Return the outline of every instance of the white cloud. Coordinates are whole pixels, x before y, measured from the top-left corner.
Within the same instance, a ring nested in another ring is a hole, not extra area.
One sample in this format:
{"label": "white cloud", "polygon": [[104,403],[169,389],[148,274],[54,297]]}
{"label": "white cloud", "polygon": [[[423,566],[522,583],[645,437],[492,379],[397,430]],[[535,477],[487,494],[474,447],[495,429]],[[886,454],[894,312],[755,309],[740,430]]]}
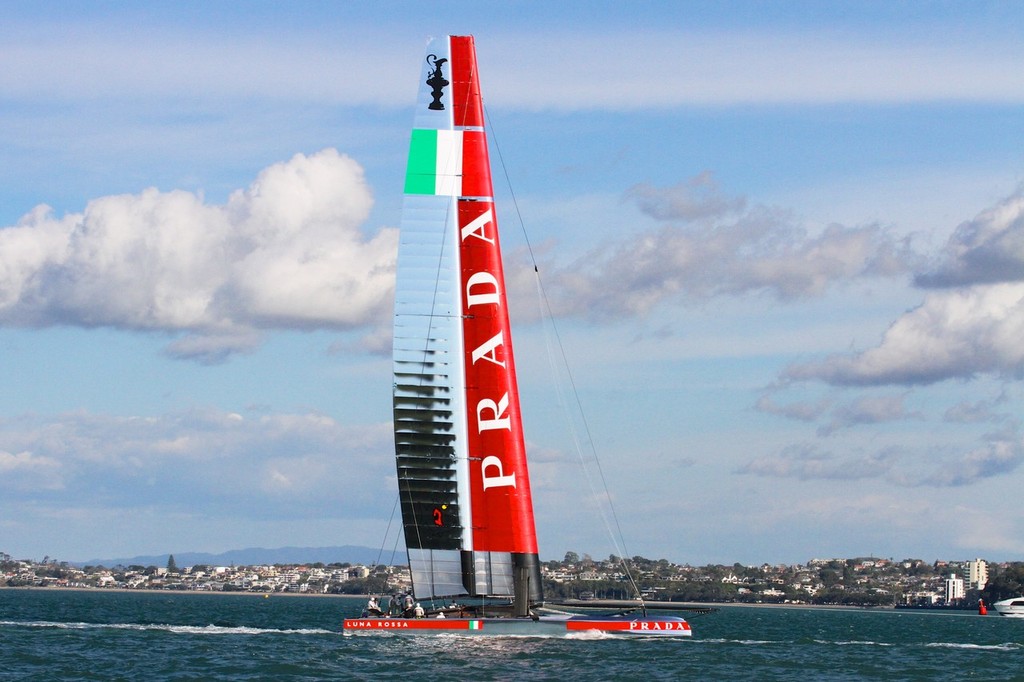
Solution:
{"label": "white cloud", "polygon": [[1024,190],[1019,190],[995,206],[982,212],[972,220],[959,225],[945,247],[942,259],[932,271],[921,274],[914,279],[919,285],[929,287],[941,287],[1004,282],[1018,282],[1024,279]]}
{"label": "white cloud", "polygon": [[253,418],[216,410],[195,410],[152,417],[121,417],[83,412],[52,416],[27,415],[0,419],[0,482],[8,505],[27,500],[43,506],[73,504],[83,508],[150,508],[215,516],[221,510],[231,514],[281,518],[305,518],[328,506],[355,516],[364,515],[360,508],[370,503],[394,473],[391,462],[376,455],[387,450],[391,437],[390,425],[346,426],[319,414],[274,414]]}
{"label": "white cloud", "polygon": [[189,333],[171,345],[172,354],[210,359],[257,346],[259,328],[351,328],[378,324],[385,318],[393,286],[396,232],[388,228],[367,239],[360,230],[373,202],[359,165],[330,149],[308,156],[300,154],[263,170],[248,189],[234,192],[224,205],[207,205],[200,195],[183,191],[161,192],[151,188],[136,195],[107,196],[89,202],[84,212],[57,219],[41,206],[23,218],[16,226],[0,229],[0,323],[33,326],[64,324]]}
{"label": "white cloud", "polygon": [[24,451],[13,454],[0,449],[0,490],[6,489],[10,495],[13,491],[26,491],[35,492],[61,490],[64,486],[58,462],[50,457],[37,455],[30,451]]}
{"label": "white cloud", "polygon": [[916,277],[918,285],[939,288],[928,293],[921,305],[899,317],[885,333],[879,346],[851,355],[835,355],[824,360],[791,366],[783,375],[792,380],[819,380],[838,385],[926,384],[953,378],[968,379],[983,373],[1018,378],[1024,371],[1024,295],[1024,193],[1019,191],[979,214],[974,220],[961,224],[949,239],[940,262],[929,271]]}
{"label": "white cloud", "polygon": [[[28,326],[65,324],[169,332],[177,336],[167,348],[172,355],[212,363],[259,346],[263,329],[361,329],[368,333],[364,348],[386,347],[384,328],[392,290],[397,231],[385,229],[367,239],[360,230],[372,202],[359,165],[332,149],[310,156],[299,155],[263,170],[248,189],[234,192],[224,205],[210,205],[194,192],[147,190],[137,195],[108,196],[91,201],[84,212],[57,219],[40,207],[13,227],[0,229],[0,323]],[[863,276],[889,276],[905,271],[911,258],[906,247],[877,226],[856,227],[830,226],[813,236],[783,212],[762,207],[747,209],[742,198],[723,196],[708,173],[667,189],[636,185],[626,195],[663,226],[602,245],[570,266],[545,268],[549,287],[561,288],[556,314],[642,317],[661,301],[768,292],[783,300],[820,295],[832,284]]]}
{"label": "white cloud", "polygon": [[675,298],[705,300],[715,296],[766,292],[783,301],[821,295],[829,286],[860,277],[890,277],[907,271],[916,258],[905,242],[895,240],[888,231],[876,225],[856,227],[829,225],[818,234],[811,234],[784,211],[759,206],[747,209],[742,199],[722,196],[710,176],[702,175],[690,181],[662,189],[640,184],[626,193],[647,215],[662,222],[663,226],[603,244],[566,267],[546,267],[548,286],[563,289],[557,313],[593,316],[642,316],[658,303]]}
{"label": "white cloud", "polygon": [[980,373],[989,373],[1019,376],[1024,370],[1024,345],[1020,341],[1024,336],[1024,283],[973,287],[929,294],[922,305],[898,318],[890,327],[877,347],[852,355],[836,355],[821,361],[790,366],[784,373],[787,378],[795,380],[819,380],[838,385],[925,384],[953,378],[970,378]]}
{"label": "white cloud", "polygon": [[60,220],[53,219],[47,207],[39,206],[22,218],[17,225],[0,229],[0,312],[8,310],[18,305],[22,298],[32,295],[31,290],[41,272],[52,263],[62,262],[67,258],[68,244],[68,235],[74,230],[76,216],[66,216]]}

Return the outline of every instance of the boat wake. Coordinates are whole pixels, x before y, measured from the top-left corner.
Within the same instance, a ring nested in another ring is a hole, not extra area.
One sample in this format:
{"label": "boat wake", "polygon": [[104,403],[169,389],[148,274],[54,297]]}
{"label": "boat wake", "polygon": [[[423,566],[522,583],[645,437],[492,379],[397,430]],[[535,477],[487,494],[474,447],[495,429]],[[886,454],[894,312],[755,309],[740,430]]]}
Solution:
{"label": "boat wake", "polygon": [[566,639],[589,640],[622,639],[621,637],[613,634],[596,630],[587,630],[583,631],[575,632],[569,634],[564,637]]}
{"label": "boat wake", "polygon": [[832,640],[820,639],[790,640],[748,640],[721,638],[709,638],[700,640],[701,644],[718,644],[752,646],[791,646],[802,643],[807,643],[816,645],[846,647],[868,647],[889,648],[898,647],[902,648],[915,647],[955,649],[986,651],[1017,651],[1024,650],[1024,643],[1009,642],[994,644],[984,644],[949,642],[901,643],[885,642],[870,640]]}
{"label": "boat wake", "polygon": [[116,630],[161,631],[179,634],[204,635],[247,635],[280,634],[310,635],[323,634],[337,634],[333,631],[317,628],[285,629],[239,626],[211,625],[200,626],[161,624],[119,623],[54,622],[49,621],[0,621],[0,628],[26,628],[80,630]]}
{"label": "boat wake", "polygon": [[958,643],[936,642],[926,644],[927,647],[974,650],[1003,651],[1019,651],[1024,648],[1024,644],[1013,642],[987,645],[968,643]]}
{"label": "boat wake", "polygon": [[813,643],[820,644],[830,644],[840,646],[867,646],[890,647],[896,646],[895,644],[870,640],[827,640],[815,639]]}

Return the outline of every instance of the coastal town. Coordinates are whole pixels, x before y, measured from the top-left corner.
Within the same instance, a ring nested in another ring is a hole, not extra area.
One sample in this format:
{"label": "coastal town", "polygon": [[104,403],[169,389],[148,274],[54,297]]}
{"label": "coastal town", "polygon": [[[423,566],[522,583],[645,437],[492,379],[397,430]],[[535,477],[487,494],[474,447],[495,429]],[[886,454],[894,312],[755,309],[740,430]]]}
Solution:
{"label": "coastal town", "polygon": [[[646,599],[706,603],[756,603],[949,608],[964,608],[1023,593],[1024,585],[1024,562],[991,563],[983,559],[926,562],[920,559],[896,560],[876,557],[813,559],[804,564],[720,565],[693,566],[637,557],[623,561],[613,556],[603,561],[568,551],[563,559],[542,563],[545,592],[550,598],[629,599],[635,595],[634,583]],[[45,557],[42,561],[16,559],[0,551],[0,587],[65,588],[120,590],[157,590],[302,594],[391,594],[411,591],[408,566],[369,566],[350,563],[230,566],[199,565],[178,568],[172,554],[164,566],[77,566]]]}

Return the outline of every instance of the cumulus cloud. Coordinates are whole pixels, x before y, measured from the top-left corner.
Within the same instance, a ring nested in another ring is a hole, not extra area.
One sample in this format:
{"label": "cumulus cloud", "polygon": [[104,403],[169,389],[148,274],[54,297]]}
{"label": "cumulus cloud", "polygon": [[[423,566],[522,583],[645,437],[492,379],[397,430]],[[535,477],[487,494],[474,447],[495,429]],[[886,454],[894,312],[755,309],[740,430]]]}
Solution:
{"label": "cumulus cloud", "polygon": [[[397,232],[387,228],[368,238],[360,229],[373,202],[358,165],[332,149],[310,156],[299,155],[265,169],[248,189],[235,191],[224,205],[210,205],[194,192],[148,189],[136,195],[107,196],[91,201],[83,213],[58,217],[40,206],[12,227],[0,228],[0,324],[29,326],[74,325],[166,332],[175,337],[166,349],[172,356],[214,362],[260,346],[262,329],[362,329],[367,335],[361,346],[372,350],[385,347],[387,310],[392,294]],[[596,317],[642,316],[661,301],[766,292],[784,301],[819,295],[831,285],[856,277],[897,275],[908,269],[910,250],[879,226],[846,227],[834,224],[812,235],[784,212],[764,207],[747,208],[745,200],[723,194],[709,173],[671,187],[635,186],[625,196],[663,226],[603,245],[567,266],[548,269],[548,283],[561,291],[553,307],[556,314]]]}
{"label": "cumulus cloud", "polygon": [[794,381],[816,379],[840,385],[928,384],[951,378],[970,378],[980,373],[992,373],[1019,378],[1024,368],[1024,283],[972,287],[929,294],[922,305],[898,318],[887,330],[878,346],[856,354],[832,356],[821,361],[790,366],[783,374]]}
{"label": "cumulus cloud", "polygon": [[915,277],[915,283],[923,287],[944,287],[1024,281],[1024,188],[993,207],[982,212],[972,220],[959,225],[948,241],[938,262],[930,271],[922,273]]}
{"label": "cumulus cloud", "polygon": [[931,289],[921,305],[900,316],[889,327],[878,346],[853,354],[837,355],[818,361],[790,366],[783,375],[792,380],[819,380],[838,385],[928,384],[948,379],[969,379],[984,373],[1016,379],[1024,374],[1024,298],[1024,192],[1020,191],[956,228],[936,264],[914,278],[917,285]]}
{"label": "cumulus cloud", "polygon": [[912,259],[909,249],[878,225],[850,227],[832,224],[817,234],[811,234],[786,212],[765,207],[748,208],[742,199],[723,196],[707,174],[665,189],[639,184],[625,194],[646,214],[665,225],[600,246],[567,267],[548,270],[548,280],[564,291],[557,312],[593,316],[643,315],[661,301],[674,298],[704,300],[714,296],[766,292],[784,301],[820,295],[832,284],[859,277],[896,275],[908,271]]}
{"label": "cumulus cloud", "polygon": [[396,232],[388,228],[367,239],[360,230],[373,202],[359,164],[329,148],[314,155],[301,155],[264,169],[248,189],[235,191],[224,205],[208,205],[200,194],[149,189],[135,195],[106,196],[89,202],[83,213],[56,217],[45,207],[38,207],[13,226],[0,229],[0,324],[31,326],[67,325],[96,326],[186,334],[168,349],[179,356],[213,359],[258,345],[258,330],[289,328],[350,328],[379,324],[385,317],[393,286]]}

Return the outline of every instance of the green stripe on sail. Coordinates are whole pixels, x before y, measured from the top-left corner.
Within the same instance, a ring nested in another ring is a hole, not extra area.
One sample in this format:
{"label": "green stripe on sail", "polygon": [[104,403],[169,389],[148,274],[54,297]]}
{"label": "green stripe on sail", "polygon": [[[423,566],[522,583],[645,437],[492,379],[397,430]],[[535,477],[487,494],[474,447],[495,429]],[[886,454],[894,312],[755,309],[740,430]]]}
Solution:
{"label": "green stripe on sail", "polygon": [[410,145],[404,193],[435,195],[436,187],[438,131],[430,129],[413,129]]}

